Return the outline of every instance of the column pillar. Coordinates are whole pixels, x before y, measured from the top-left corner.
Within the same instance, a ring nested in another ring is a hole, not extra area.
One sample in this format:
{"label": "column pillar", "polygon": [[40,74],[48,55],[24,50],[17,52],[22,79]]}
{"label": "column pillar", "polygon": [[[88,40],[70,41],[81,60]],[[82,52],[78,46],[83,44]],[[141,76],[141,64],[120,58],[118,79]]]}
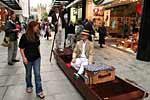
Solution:
{"label": "column pillar", "polygon": [[150,26],[149,28],[150,24],[150,7],[148,1],[150,0],[144,0],[143,5],[143,10],[142,15],[141,26],[139,36],[138,48],[137,55],[136,59],[137,58],[139,60],[146,61],[150,61]]}
{"label": "column pillar", "polygon": [[84,20],[86,16],[86,1],[88,0],[82,0],[82,20]]}

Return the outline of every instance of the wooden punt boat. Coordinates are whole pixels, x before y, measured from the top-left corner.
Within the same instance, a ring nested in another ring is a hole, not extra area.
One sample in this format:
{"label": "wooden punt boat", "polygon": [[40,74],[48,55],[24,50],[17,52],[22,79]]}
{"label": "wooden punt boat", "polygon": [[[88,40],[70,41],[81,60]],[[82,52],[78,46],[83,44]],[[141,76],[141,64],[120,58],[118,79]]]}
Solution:
{"label": "wooden punt boat", "polygon": [[53,51],[54,55],[54,56],[58,65],[68,78],[74,86],[85,99],[86,100],[142,100],[144,98],[148,97],[148,93],[144,91],[145,90],[141,88],[137,86],[136,86],[125,80],[124,80],[117,76],[115,76],[115,80],[110,82],[102,83],[94,85],[89,85],[85,84],[84,80],[82,79],[74,80],[73,77],[73,73],[77,71],[76,70],[72,68],[68,68],[66,67],[66,63],[64,61],[63,56],[59,51],[55,50]]}

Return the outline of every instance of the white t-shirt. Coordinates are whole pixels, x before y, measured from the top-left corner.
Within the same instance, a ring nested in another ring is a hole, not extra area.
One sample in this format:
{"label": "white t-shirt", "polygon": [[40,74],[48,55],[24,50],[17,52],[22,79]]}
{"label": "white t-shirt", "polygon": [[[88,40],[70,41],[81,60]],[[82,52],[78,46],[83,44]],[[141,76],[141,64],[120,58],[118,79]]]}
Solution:
{"label": "white t-shirt", "polygon": [[85,51],[86,47],[85,49],[87,42],[85,42],[87,41],[83,42],[82,48],[82,52],[80,57],[82,58],[86,58]]}

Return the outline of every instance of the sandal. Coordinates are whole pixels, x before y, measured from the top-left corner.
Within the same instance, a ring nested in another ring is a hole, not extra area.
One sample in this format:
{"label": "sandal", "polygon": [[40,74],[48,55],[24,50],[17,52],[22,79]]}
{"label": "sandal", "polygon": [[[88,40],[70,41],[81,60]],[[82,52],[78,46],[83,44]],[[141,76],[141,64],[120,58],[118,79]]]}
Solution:
{"label": "sandal", "polygon": [[32,93],[32,91],[33,91],[31,87],[27,87],[29,88],[26,88],[26,92],[28,93]]}
{"label": "sandal", "polygon": [[41,98],[39,99],[44,99],[45,98],[45,94],[44,96],[43,92],[41,92],[37,94],[37,97]]}

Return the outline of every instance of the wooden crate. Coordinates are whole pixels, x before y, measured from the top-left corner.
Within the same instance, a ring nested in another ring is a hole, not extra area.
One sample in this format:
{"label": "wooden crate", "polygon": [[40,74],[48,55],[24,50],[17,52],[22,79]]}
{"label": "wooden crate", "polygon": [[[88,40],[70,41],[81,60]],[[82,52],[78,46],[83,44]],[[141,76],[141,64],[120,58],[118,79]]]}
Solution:
{"label": "wooden crate", "polygon": [[110,81],[115,80],[115,68],[112,69],[114,70],[104,71],[100,71],[95,74],[93,72],[87,71],[86,72],[89,78],[89,84],[95,84],[102,83]]}

